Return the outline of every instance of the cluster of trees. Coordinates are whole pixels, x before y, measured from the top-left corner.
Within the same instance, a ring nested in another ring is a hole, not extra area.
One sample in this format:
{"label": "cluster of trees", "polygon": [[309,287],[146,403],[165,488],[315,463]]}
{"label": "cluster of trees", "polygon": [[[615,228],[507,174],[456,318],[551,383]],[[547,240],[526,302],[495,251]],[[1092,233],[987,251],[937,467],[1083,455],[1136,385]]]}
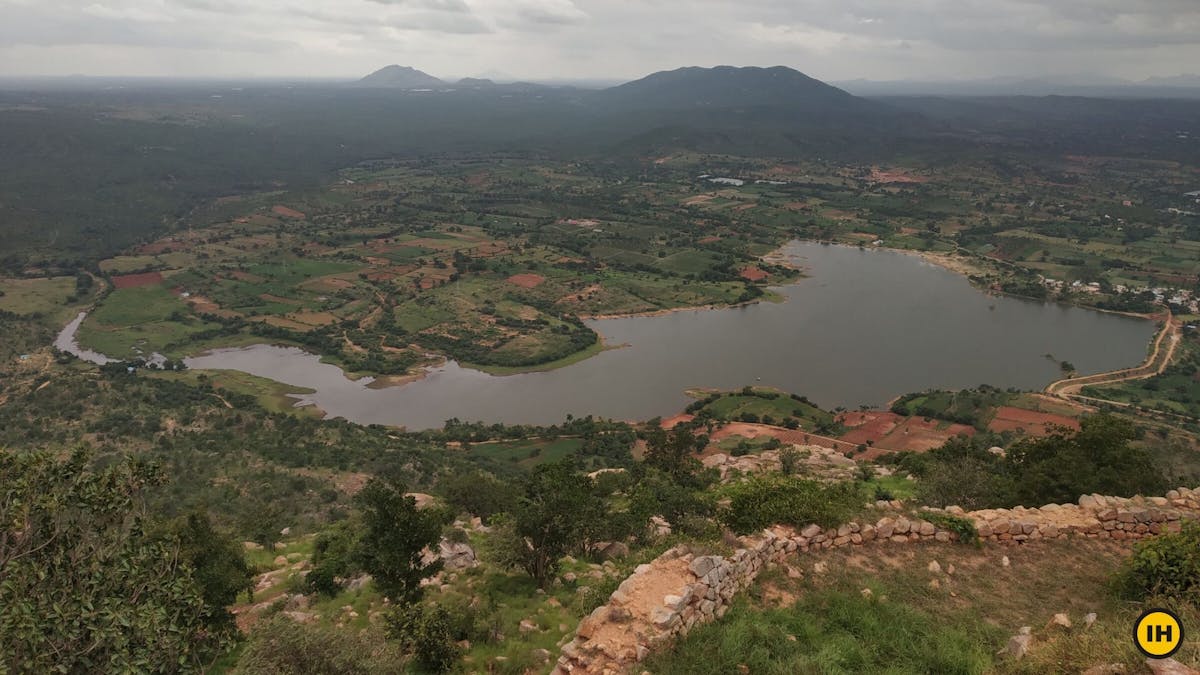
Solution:
{"label": "cluster of trees", "polygon": [[980,439],[960,437],[951,440],[941,447],[923,454],[904,453],[890,456],[900,467],[917,477],[919,496],[927,504],[938,506],[958,505],[965,509],[1000,508],[1016,506],[1074,502],[1080,495],[1096,493],[1118,496],[1159,493],[1167,488],[1167,481],[1147,450],[1130,443],[1139,437],[1139,431],[1127,420],[1109,415],[1097,415],[1083,419],[1079,432],[1064,431],[1042,438],[1020,440],[1002,454],[992,453]]}

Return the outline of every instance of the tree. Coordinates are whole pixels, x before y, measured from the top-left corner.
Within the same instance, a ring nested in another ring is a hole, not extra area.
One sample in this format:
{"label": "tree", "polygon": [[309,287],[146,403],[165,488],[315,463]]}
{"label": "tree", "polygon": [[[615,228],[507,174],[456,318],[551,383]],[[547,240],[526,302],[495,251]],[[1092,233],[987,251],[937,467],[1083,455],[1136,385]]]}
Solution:
{"label": "tree", "polygon": [[496,514],[510,509],[516,497],[511,485],[499,480],[492,475],[479,471],[459,471],[441,479],[439,486],[448,504],[459,511],[477,516],[486,523]]}
{"label": "tree", "polygon": [[1044,438],[1023,440],[1010,448],[1003,463],[1006,499],[1011,504],[1039,504],[1072,502],[1082,494],[1097,493],[1118,496],[1131,496],[1135,494],[1154,494],[1166,489],[1166,481],[1146,449],[1134,447],[1129,443],[1138,435],[1131,422],[1106,414],[1085,417],[1078,432],[1060,432]]}
{"label": "tree", "polygon": [[228,644],[229,634],[210,626],[210,605],[201,584],[196,583],[180,545],[147,533],[143,492],[166,481],[161,471],[148,464],[130,461],[98,470],[91,469],[89,455],[78,451],[63,461],[43,453],[0,453],[0,627],[0,670],[29,672],[188,672],[198,670]]}
{"label": "tree", "polygon": [[605,503],[593,493],[591,480],[574,472],[570,464],[566,461],[538,466],[525,480],[521,496],[509,517],[497,519],[498,528],[494,538],[494,553],[501,564],[521,568],[536,580],[539,586],[545,587],[557,571],[559,559],[571,551],[580,548],[596,525],[604,518]]}
{"label": "tree", "polygon": [[373,576],[376,585],[385,596],[398,603],[414,602],[420,599],[422,591],[420,584],[422,580],[440,571],[442,564],[440,560],[427,563],[423,562],[423,550],[436,547],[440,537],[441,519],[436,511],[418,509],[414,498],[406,495],[403,487],[397,482],[376,478],[368,482],[356,498],[362,510],[363,532],[357,549],[362,568]]}
{"label": "tree", "polygon": [[173,523],[170,535],[177,544],[180,560],[192,568],[193,576],[201,591],[202,596],[207,606],[207,616],[210,626],[220,629],[233,628],[233,617],[226,608],[235,603],[238,595],[243,591],[250,595],[253,591],[253,574],[245,559],[242,546],[228,534],[215,529],[205,512],[193,512]]}
{"label": "tree", "polygon": [[647,449],[645,456],[645,463],[670,475],[677,481],[684,481],[698,472],[701,467],[699,460],[694,455],[697,439],[689,428],[681,424],[675,427],[669,434],[657,426],[646,435]]}
{"label": "tree", "polygon": [[357,567],[356,553],[359,542],[359,531],[362,525],[356,521],[337,523],[319,533],[315,539],[312,560],[312,567],[305,579],[306,585],[311,592],[332,596],[336,595],[341,589],[338,579],[348,577]]}

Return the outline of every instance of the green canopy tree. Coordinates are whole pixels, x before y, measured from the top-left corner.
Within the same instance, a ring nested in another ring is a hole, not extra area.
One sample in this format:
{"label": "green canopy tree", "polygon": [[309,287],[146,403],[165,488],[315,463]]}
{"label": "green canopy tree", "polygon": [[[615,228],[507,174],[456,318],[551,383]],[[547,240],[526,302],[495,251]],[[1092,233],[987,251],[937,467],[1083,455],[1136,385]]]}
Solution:
{"label": "green canopy tree", "polygon": [[195,672],[227,645],[230,634],[210,624],[210,606],[176,542],[146,533],[144,491],[165,481],[162,473],[149,464],[131,461],[100,469],[91,469],[89,455],[80,451],[63,460],[44,453],[0,453],[0,670],[19,672]]}
{"label": "green canopy tree", "polygon": [[414,498],[405,494],[404,488],[398,481],[376,478],[369,482],[355,498],[362,510],[363,531],[357,547],[357,552],[362,568],[373,576],[375,584],[385,596],[398,603],[408,603],[418,601],[422,593],[420,582],[440,571],[442,564],[439,559],[428,563],[423,561],[423,552],[426,548],[437,549],[442,525],[441,512],[418,509]]}
{"label": "green canopy tree", "polygon": [[556,575],[560,558],[570,552],[581,548],[598,524],[605,516],[605,501],[595,493],[590,479],[575,472],[568,460],[539,466],[525,479],[522,492],[517,504],[507,518],[498,518],[498,527],[494,537],[494,554],[501,564],[523,569],[542,587],[546,586]]}

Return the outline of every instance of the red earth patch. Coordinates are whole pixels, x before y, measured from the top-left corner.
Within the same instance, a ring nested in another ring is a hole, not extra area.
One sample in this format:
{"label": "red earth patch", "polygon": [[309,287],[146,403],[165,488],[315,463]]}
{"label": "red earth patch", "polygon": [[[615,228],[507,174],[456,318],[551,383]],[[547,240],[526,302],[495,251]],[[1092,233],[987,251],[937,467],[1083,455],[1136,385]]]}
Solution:
{"label": "red earth patch", "polygon": [[1066,416],[1040,412],[1008,406],[1004,406],[997,409],[994,417],[988,426],[989,430],[999,432],[1007,430],[1020,431],[1036,436],[1047,436],[1057,427],[1065,427],[1072,430],[1080,430],[1080,425],[1078,420]]}
{"label": "red earth patch", "polygon": [[112,277],[113,286],[117,289],[122,289],[133,288],[160,283],[164,280],[161,272],[148,272],[150,273],[132,274]]}
{"label": "red earth patch", "polygon": [[522,288],[534,288],[545,282],[545,277],[537,274],[526,273],[524,274],[517,274],[508,278],[507,281]]}
{"label": "red earth patch", "polygon": [[277,205],[272,208],[272,212],[278,215],[289,218],[300,219],[305,219],[307,214],[282,205]]}
{"label": "red earth patch", "polygon": [[769,277],[769,274],[755,266],[751,266],[742,270],[739,274],[741,277],[750,281],[755,282],[760,281]]}

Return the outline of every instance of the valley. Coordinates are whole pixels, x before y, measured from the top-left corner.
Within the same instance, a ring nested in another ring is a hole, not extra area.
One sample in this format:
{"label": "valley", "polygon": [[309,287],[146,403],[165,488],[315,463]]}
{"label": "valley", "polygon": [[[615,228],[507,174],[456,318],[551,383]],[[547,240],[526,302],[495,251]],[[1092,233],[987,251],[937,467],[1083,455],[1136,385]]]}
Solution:
{"label": "valley", "polygon": [[[789,68],[680,68],[603,89],[439,77],[395,65],[358,81],[0,91],[0,528],[0,645],[0,671],[264,673],[939,672],[1154,672],[1125,638],[1142,608],[1165,605],[1195,622],[1200,508],[1200,233],[1196,102],[1053,97],[857,97]],[[1181,668],[1200,664],[1194,639],[1176,653]]]}

